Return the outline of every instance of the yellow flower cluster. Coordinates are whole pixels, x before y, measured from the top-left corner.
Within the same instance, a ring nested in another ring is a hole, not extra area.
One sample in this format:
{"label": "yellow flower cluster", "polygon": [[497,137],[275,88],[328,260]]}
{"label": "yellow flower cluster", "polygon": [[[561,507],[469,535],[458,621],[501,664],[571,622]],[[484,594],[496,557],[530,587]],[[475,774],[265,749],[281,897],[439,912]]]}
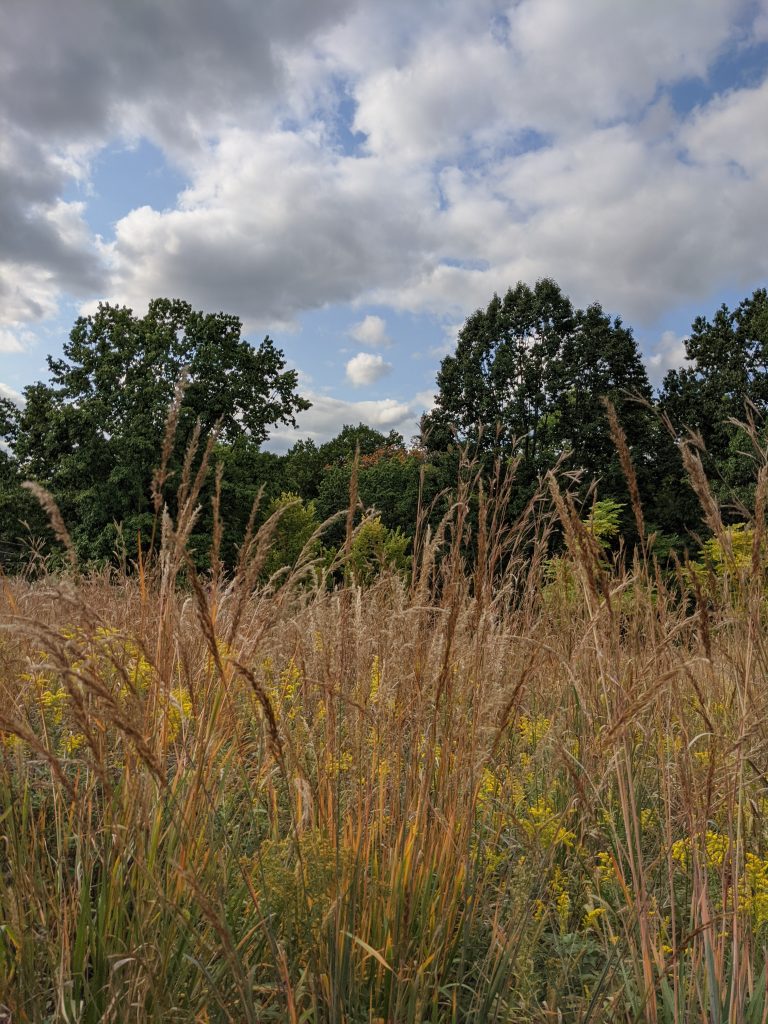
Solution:
{"label": "yellow flower cluster", "polygon": [[518,722],[518,729],[524,742],[534,749],[544,737],[550,729],[551,720],[543,716],[537,715],[530,716],[526,715],[522,715]]}
{"label": "yellow flower cluster", "polygon": [[484,768],[479,784],[476,803],[479,810],[483,811],[490,807],[498,800],[502,800],[505,807],[514,809],[521,803],[524,797],[524,789],[521,781],[513,775],[507,766],[501,766],[495,771],[488,767]]}
{"label": "yellow flower cluster", "polygon": [[535,900],[533,915],[536,920],[541,920],[547,912],[548,905],[553,906],[558,922],[561,934],[565,934],[568,929],[571,907],[571,899],[562,869],[558,866],[554,871],[548,887],[550,898],[547,903],[541,899]]}
{"label": "yellow flower cluster", "polygon": [[756,929],[768,924],[768,860],[763,859],[751,853],[746,853],[744,873],[739,883],[738,891],[741,908],[750,915]]}
{"label": "yellow flower cluster", "polygon": [[597,873],[598,881],[603,884],[611,884],[617,880],[615,863],[612,854],[606,851],[599,851],[596,856],[597,864]]}
{"label": "yellow flower cluster", "polygon": [[378,653],[373,659],[371,669],[369,696],[370,703],[376,703],[378,697],[378,693],[381,681],[381,674]]}
{"label": "yellow flower cluster", "polygon": [[343,751],[336,757],[330,757],[326,763],[326,771],[330,778],[335,779],[341,775],[349,772],[353,765],[353,757],[351,751]]}
{"label": "yellow flower cluster", "polygon": [[[716,832],[712,830],[708,830],[705,836],[705,856],[707,867],[711,869],[717,869],[721,868],[730,848],[730,840],[728,836]],[[690,865],[692,846],[692,841],[689,836],[674,843],[671,851],[672,859],[685,869]]]}
{"label": "yellow flower cluster", "polygon": [[301,672],[292,657],[285,668],[281,670],[277,680],[275,680],[272,659],[267,657],[262,663],[262,671],[268,695],[276,714],[283,717],[289,721],[294,721],[299,713],[299,706],[297,702],[302,680]]}
{"label": "yellow flower cluster", "polygon": [[77,752],[86,742],[86,737],[81,733],[73,733],[65,737],[62,743],[62,751],[66,756],[70,756]]}
{"label": "yellow flower cluster", "polygon": [[60,725],[62,721],[64,707],[69,699],[69,694],[62,686],[54,690],[48,689],[42,691],[39,696],[40,703],[45,713],[49,714],[53,724]]}
{"label": "yellow flower cluster", "polygon": [[572,847],[575,841],[575,834],[562,826],[562,815],[546,797],[541,797],[528,808],[527,815],[521,821],[521,825],[528,838],[545,848],[561,845],[567,847]]}
{"label": "yellow flower cluster", "polygon": [[168,728],[168,738],[172,742],[177,739],[182,729],[183,724],[191,717],[193,708],[189,691],[185,688],[178,688],[171,691],[167,714]]}
{"label": "yellow flower cluster", "polygon": [[594,928],[597,922],[606,912],[604,907],[598,907],[587,910],[584,915],[582,922],[582,927],[586,930]]}
{"label": "yellow flower cluster", "polygon": [[[750,916],[755,927],[760,928],[768,924],[768,861],[751,852],[746,852],[744,858],[744,866],[737,883],[738,902],[741,910]],[[721,870],[732,848],[730,837],[709,829],[705,835],[704,852],[706,865],[709,870],[716,871]],[[672,849],[672,858],[686,871],[690,865],[692,852],[692,840],[687,837],[674,843]],[[733,895],[732,888],[729,895]]]}

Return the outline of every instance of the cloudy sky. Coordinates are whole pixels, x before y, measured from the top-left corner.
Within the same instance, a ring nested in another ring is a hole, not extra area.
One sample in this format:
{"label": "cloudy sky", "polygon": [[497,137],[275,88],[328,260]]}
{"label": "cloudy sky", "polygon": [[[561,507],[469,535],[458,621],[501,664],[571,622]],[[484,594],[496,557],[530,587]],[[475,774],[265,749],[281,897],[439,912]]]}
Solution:
{"label": "cloudy sky", "polygon": [[[681,340],[694,315],[738,300],[768,279],[768,0],[230,0],[5,0],[0,49],[0,392],[12,394],[45,375],[45,355],[58,353],[75,317],[103,298],[143,310],[152,296],[184,297],[200,308],[238,313],[256,342],[268,331],[301,373],[302,390],[315,404],[300,422],[304,435],[326,438],[346,422],[363,421],[409,434],[431,396],[436,368],[467,314],[516,282],[552,275],[579,305],[596,300],[634,327],[654,379],[681,359]],[[272,443],[283,448],[296,438],[283,432]]]}

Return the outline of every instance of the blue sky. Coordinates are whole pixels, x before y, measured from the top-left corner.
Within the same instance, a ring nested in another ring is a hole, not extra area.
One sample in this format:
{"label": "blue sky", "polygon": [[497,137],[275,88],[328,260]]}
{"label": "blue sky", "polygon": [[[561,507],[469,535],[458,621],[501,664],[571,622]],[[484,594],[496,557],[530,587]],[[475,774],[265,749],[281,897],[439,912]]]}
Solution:
{"label": "blue sky", "polygon": [[436,370],[468,313],[516,282],[552,275],[579,305],[596,300],[633,327],[655,382],[683,357],[682,341],[693,317],[744,297],[768,278],[764,212],[768,207],[768,0],[581,0],[424,0],[419,6],[399,0],[224,0],[216,6],[193,0],[137,5],[74,0],[64,9],[52,0],[10,0],[0,52],[0,392],[14,394],[45,374],[45,355],[57,355],[75,317],[103,298],[141,309],[157,294],[188,298],[196,307],[237,312],[254,342],[269,332],[286,354],[314,405],[302,418],[300,434],[277,431],[270,444],[281,450],[302,434],[321,440],[358,419],[409,435],[431,398]]}

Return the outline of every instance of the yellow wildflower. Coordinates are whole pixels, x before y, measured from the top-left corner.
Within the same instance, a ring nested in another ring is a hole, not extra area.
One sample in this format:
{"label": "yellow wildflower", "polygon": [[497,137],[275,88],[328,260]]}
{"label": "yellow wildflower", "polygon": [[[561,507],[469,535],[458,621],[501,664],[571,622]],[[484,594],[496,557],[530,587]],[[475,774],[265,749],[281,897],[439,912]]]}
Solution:
{"label": "yellow wildflower", "polygon": [[371,703],[376,703],[378,697],[378,693],[381,680],[381,676],[378,653],[373,659],[371,669],[369,699]]}
{"label": "yellow wildflower", "polygon": [[605,913],[605,907],[598,907],[596,908],[588,909],[585,914],[582,921],[582,925],[585,930],[595,927],[597,922]]}
{"label": "yellow wildflower", "polygon": [[527,817],[521,820],[521,826],[530,839],[537,841],[546,848],[556,845],[573,846],[575,839],[575,834],[562,826],[562,816],[545,797],[542,797],[528,808]]}
{"label": "yellow wildflower", "polygon": [[529,746],[535,747],[546,734],[550,727],[550,719],[543,716],[537,715],[532,716],[522,715],[519,720],[518,724],[518,728],[523,739]]}
{"label": "yellow wildflower", "polygon": [[74,733],[64,738],[62,745],[62,751],[67,756],[71,756],[81,748],[86,743],[86,737],[81,733]]}
{"label": "yellow wildflower", "polygon": [[168,738],[172,742],[177,739],[184,723],[188,720],[192,713],[192,703],[190,695],[186,688],[178,688],[171,691],[168,709]]}
{"label": "yellow wildflower", "polygon": [[63,709],[70,696],[64,688],[60,687],[55,690],[46,689],[40,695],[40,701],[45,711],[50,713],[52,722],[57,725],[61,724],[63,713]]}

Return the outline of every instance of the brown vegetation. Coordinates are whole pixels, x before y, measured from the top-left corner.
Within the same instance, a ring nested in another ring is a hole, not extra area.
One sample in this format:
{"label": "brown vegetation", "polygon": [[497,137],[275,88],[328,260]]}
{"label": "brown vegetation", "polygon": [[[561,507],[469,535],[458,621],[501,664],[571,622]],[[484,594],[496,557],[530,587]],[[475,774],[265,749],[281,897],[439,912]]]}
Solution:
{"label": "brown vegetation", "polygon": [[[503,525],[514,473],[500,473],[488,492],[466,472],[452,511],[434,533],[421,521],[410,579],[383,575],[371,587],[331,586],[307,553],[287,578],[258,583],[275,523],[246,539],[235,576],[196,577],[185,553],[199,488],[189,464],[177,524],[162,518],[162,554],[152,570],[140,565],[133,574],[4,580],[0,605],[0,985],[14,1021],[661,1021],[765,1021],[766,941],[768,934],[768,753],[763,532],[746,529],[755,557],[737,559],[692,453],[688,464],[721,548],[710,568],[663,572],[643,550],[610,554],[592,518],[550,477],[515,527]],[[562,531],[568,549],[555,564],[548,558],[552,531]]]}

